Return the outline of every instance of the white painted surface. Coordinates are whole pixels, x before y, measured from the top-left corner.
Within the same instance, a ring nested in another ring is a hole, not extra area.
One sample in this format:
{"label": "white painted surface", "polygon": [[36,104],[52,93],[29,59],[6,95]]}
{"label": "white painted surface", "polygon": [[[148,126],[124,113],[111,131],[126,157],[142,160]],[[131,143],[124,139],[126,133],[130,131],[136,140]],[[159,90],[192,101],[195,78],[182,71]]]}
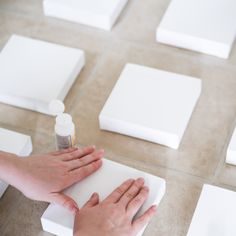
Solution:
{"label": "white painted surface", "polygon": [[233,134],[229,145],[227,150],[226,163],[236,165],[236,129],[235,127]]}
{"label": "white painted surface", "polygon": [[85,61],[84,52],[80,50],[38,40],[27,38],[21,36],[13,35],[9,40],[3,49],[0,54],[0,102],[1,102],[44,113],[46,114],[50,114],[48,106],[51,100],[58,99],[63,101],[68,92],[80,71],[84,65]]}
{"label": "white painted surface", "polygon": [[[140,210],[138,214],[139,215],[149,208],[152,204],[159,204],[161,200],[165,193],[165,180],[160,178],[117,163],[104,159],[103,161],[103,165],[97,172],[83,180],[83,181],[73,186],[66,191],[68,195],[73,197],[73,199],[77,202],[79,207],[83,206],[93,193],[95,192],[99,193],[101,200],[105,199],[113,190],[126,180],[130,178],[134,178],[143,177],[145,180],[145,184],[150,187],[150,191],[148,199]],[[51,233],[55,235],[64,236],[73,236],[74,215],[66,209],[58,205],[50,204],[41,219],[42,225],[44,230]],[[146,227],[140,232],[139,236],[141,236]]]}
{"label": "white painted surface", "polygon": [[[0,128],[0,151],[8,152],[21,156],[25,156],[29,155],[32,151],[32,146],[31,137],[23,134],[12,131],[6,129]],[[0,198],[8,187],[8,184],[2,181],[0,181]]]}
{"label": "white painted surface", "polygon": [[201,93],[201,80],[191,77],[150,68],[133,64],[127,64],[122,73],[109,97],[104,106],[99,116],[99,121],[101,129],[115,132],[146,140],[168,146],[175,149],[178,148],[191,116],[196,103]]}
{"label": "white painted surface", "polygon": [[63,19],[83,24],[99,28],[106,30],[111,30],[118,17],[128,1],[129,0],[89,0],[83,1],[85,0],[44,0],[43,3],[44,11],[45,15]]}
{"label": "white painted surface", "polygon": [[167,44],[200,52],[224,58],[228,58],[236,35],[236,0],[231,0],[172,0],[160,24],[157,29],[157,41]]}
{"label": "white painted surface", "polygon": [[236,216],[236,193],[225,189],[209,185],[204,185],[202,192],[195,211],[189,230],[187,236],[232,236],[236,235],[236,226],[235,222]]}

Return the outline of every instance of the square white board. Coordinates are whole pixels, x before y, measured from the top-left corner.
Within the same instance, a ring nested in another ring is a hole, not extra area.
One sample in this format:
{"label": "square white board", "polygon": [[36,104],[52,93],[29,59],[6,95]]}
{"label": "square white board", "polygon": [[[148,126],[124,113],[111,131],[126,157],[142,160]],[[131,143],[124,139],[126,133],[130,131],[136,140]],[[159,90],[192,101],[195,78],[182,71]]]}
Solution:
{"label": "square white board", "polygon": [[127,64],[124,69],[103,108],[99,116],[99,123],[101,129],[115,132],[146,140],[168,146],[175,149],[178,148],[196,103],[201,93],[201,80],[191,77],[168,72],[133,64]]}
{"label": "square white board", "polygon": [[217,187],[209,185],[204,185],[202,192],[195,211],[187,236],[232,236],[236,235],[236,226],[235,222],[236,216],[236,193],[232,191]]}
{"label": "square white board", "polygon": [[[165,186],[166,188],[165,180],[163,179],[129,167],[104,159],[102,167],[96,172],[82,181],[69,188],[66,192],[71,197],[77,202],[79,207],[82,207],[87,201],[91,196],[95,192],[99,193],[101,200],[105,199],[112,191],[126,180],[130,178],[135,178],[142,177],[145,179],[145,183],[150,189],[149,197],[138,213],[138,215],[142,214],[146,210],[153,204],[159,204],[161,200],[165,193]],[[74,215],[66,209],[61,206],[59,206],[51,203],[44,213],[41,219],[43,230],[59,236],[73,236]],[[141,236],[146,227],[137,235]]]}
{"label": "square white board", "polygon": [[234,165],[236,165],[236,128],[235,128],[232,136],[227,150],[226,163]]}
{"label": "square white board", "polygon": [[80,50],[42,41],[37,40],[16,35],[13,35],[2,50],[0,54],[0,102],[1,102],[51,115],[48,106],[51,100],[58,99],[63,101],[68,92],[80,71],[84,65],[85,61],[84,52]]}
{"label": "square white board", "polygon": [[43,6],[45,15],[49,16],[63,19],[83,24],[99,28],[106,30],[111,30],[118,17],[128,1],[129,0],[85,0],[43,0]]}
{"label": "square white board", "polygon": [[[25,156],[29,155],[32,151],[32,145],[31,138],[30,136],[19,133],[9,130],[1,128],[0,129],[0,151],[2,151],[12,153],[21,156]],[[8,187],[8,184],[0,180],[0,198]]]}
{"label": "square white board", "polygon": [[172,0],[157,30],[157,34],[156,35],[157,41],[163,43],[178,47],[184,48],[212,55],[223,58],[228,58],[236,36],[236,0],[230,0]]}

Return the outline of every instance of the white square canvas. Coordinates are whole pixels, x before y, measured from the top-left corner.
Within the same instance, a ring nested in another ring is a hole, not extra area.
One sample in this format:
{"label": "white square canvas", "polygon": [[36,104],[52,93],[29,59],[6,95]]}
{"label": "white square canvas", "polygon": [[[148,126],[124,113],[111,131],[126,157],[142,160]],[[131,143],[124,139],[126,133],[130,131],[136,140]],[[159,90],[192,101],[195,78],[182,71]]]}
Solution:
{"label": "white square canvas", "polygon": [[[143,177],[145,180],[145,184],[150,187],[150,192],[149,196],[147,200],[140,210],[137,216],[141,214],[146,210],[153,204],[159,204],[165,193],[165,186],[166,188],[165,180],[160,178],[132,168],[104,159],[102,167],[96,172],[82,181],[69,188],[66,192],[71,197],[77,202],[79,207],[83,206],[94,192],[99,193],[101,200],[105,199],[112,191],[126,180],[130,178],[134,178]],[[73,236],[74,215],[66,209],[60,206],[51,203],[44,213],[41,219],[43,230],[59,236]],[[146,227],[137,235],[141,236]],[[112,172],[112,178],[110,177]]]}
{"label": "white square canvas", "polygon": [[176,149],[178,149],[180,143],[193,111],[201,92],[201,80],[191,77],[133,64],[127,64],[125,67],[104,106],[99,116],[99,122],[101,130],[107,130],[161,144]]}
{"label": "white square canvas", "polygon": [[235,128],[232,136],[227,150],[226,163],[234,165],[236,165],[236,128]]}
{"label": "white square canvas", "polygon": [[228,58],[236,36],[236,0],[231,0],[172,0],[157,30],[156,37],[158,42],[192,50],[204,53],[223,58]]}
{"label": "white square canvas", "polygon": [[51,115],[48,106],[51,100],[58,99],[63,101],[68,92],[85,63],[85,57],[84,52],[80,50],[42,41],[37,40],[16,35],[13,35],[2,50],[0,54],[0,102],[40,112]]}
{"label": "white square canvas", "polygon": [[[6,129],[0,128],[0,151],[8,152],[21,156],[25,156],[29,155],[32,151],[32,146],[31,137],[23,134],[12,131]],[[8,184],[2,181],[0,181],[0,198],[8,187]]]}
{"label": "white square canvas", "polygon": [[45,15],[63,19],[83,24],[99,28],[106,30],[111,30],[118,17],[128,1],[129,0],[85,0],[43,0],[43,6]]}
{"label": "white square canvas", "polygon": [[232,236],[236,235],[236,226],[235,222],[236,216],[236,193],[232,191],[210,185],[204,185],[202,192],[195,211],[187,236]]}

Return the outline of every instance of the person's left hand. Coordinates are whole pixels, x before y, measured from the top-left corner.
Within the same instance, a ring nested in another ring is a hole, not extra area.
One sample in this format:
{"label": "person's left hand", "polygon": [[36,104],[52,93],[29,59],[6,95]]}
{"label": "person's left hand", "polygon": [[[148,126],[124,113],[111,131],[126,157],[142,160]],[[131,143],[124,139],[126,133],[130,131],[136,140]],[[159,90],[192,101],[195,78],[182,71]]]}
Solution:
{"label": "person's left hand", "polygon": [[104,156],[104,150],[97,151],[94,146],[84,148],[74,148],[42,155],[34,155],[24,158],[18,158],[13,156],[9,157],[12,163],[11,167],[7,173],[9,174],[6,178],[8,182],[22,192],[25,196],[34,200],[57,203],[75,212],[77,209],[77,203],[71,198],[62,193],[62,190],[66,189],[66,188],[90,175],[100,168],[102,164],[101,158]]}
{"label": "person's left hand", "polygon": [[144,179],[140,178],[136,180],[130,179],[126,181],[116,189],[106,198],[103,201],[99,202],[99,195],[96,193],[94,193],[84,206],[76,213],[75,221],[74,226],[74,236],[133,236],[137,235],[144,226],[148,224],[148,223],[154,215],[156,211],[156,205],[152,206],[136,219],[134,218],[137,213],[148,197],[149,192],[149,188],[144,185]]}

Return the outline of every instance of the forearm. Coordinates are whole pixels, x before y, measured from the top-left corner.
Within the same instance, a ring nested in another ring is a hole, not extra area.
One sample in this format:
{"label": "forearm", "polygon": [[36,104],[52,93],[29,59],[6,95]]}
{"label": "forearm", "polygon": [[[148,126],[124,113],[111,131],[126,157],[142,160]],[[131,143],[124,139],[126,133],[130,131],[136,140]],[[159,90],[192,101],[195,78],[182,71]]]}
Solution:
{"label": "forearm", "polygon": [[19,161],[17,156],[16,155],[0,151],[0,180],[2,180],[10,184],[12,184],[13,178],[15,174],[17,168],[18,162]]}
{"label": "forearm", "polygon": [[[86,233],[79,231],[77,231],[73,233],[73,236],[91,236],[88,234],[84,234]],[[98,231],[97,233],[99,233]]]}

